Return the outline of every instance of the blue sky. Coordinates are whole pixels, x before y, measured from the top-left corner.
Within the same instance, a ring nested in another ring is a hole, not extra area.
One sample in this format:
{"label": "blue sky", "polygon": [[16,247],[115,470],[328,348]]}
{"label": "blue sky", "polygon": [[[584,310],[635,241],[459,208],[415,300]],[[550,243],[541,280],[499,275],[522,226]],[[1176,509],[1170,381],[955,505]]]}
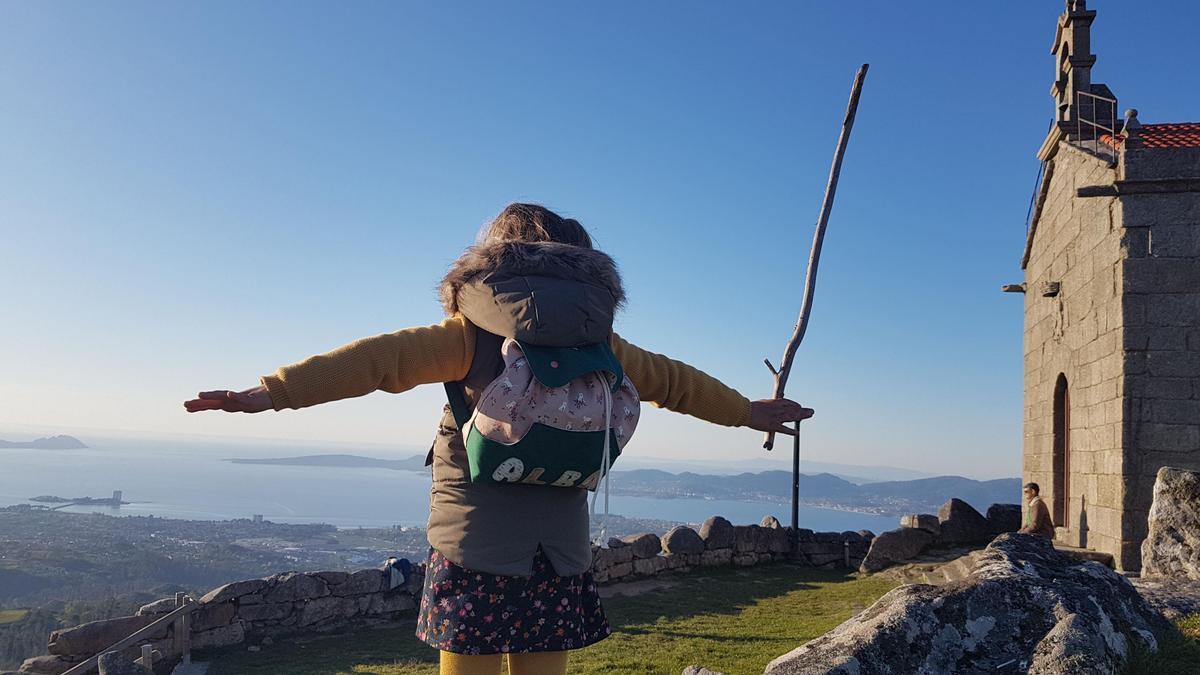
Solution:
{"label": "blue sky", "polygon": [[[258,416],[184,413],[180,402],[203,388],[247,388],[276,367],[363,336],[439,321],[434,283],[481,226],[510,200],[539,201],[580,220],[622,267],[631,300],[616,329],[636,344],[698,365],[755,399],[771,395],[763,357],[777,361],[795,320],[811,233],[853,72],[862,61],[872,64],[826,241],[813,317],[787,392],[818,411],[804,433],[806,458],[982,476],[1018,475],[1021,443],[1021,300],[998,292],[1002,283],[1018,282],[1025,214],[1037,169],[1034,155],[1052,114],[1050,45],[1061,2],[1008,3],[477,3],[14,3],[0,4],[0,317],[0,428],[109,429],[349,442],[404,454],[427,447],[442,399],[440,386]],[[1189,86],[1197,9],[1188,2],[1095,2],[1095,75],[1148,122],[1196,120],[1200,94]],[[765,458],[757,432],[719,428],[666,412],[646,411],[634,450],[646,456],[735,461]]]}

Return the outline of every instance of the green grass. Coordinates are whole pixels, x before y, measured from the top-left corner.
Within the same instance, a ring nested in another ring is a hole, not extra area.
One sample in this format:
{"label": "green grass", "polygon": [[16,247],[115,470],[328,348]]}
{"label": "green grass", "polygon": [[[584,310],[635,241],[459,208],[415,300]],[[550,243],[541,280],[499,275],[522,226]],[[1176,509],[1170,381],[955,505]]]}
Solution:
{"label": "green grass", "polygon": [[21,620],[28,614],[29,610],[27,609],[0,609],[0,625],[11,623]]}
{"label": "green grass", "polygon": [[[603,601],[614,635],[591,647],[571,653],[570,673],[675,674],[693,663],[732,675],[761,673],[770,660],[828,631],[891,589],[895,583],[879,577],[858,579],[836,572],[778,565],[749,571],[729,570],[667,578],[674,585],[632,597],[616,597]],[[213,660],[209,675],[324,675],[345,674],[394,675],[434,675],[437,671],[437,652],[412,637],[416,620],[407,620],[386,629],[298,642],[283,639],[255,654],[242,649],[204,657]]]}
{"label": "green grass", "polygon": [[1163,641],[1158,652],[1151,654],[1142,652],[1134,655],[1126,671],[1126,675],[1194,675],[1200,672],[1200,615],[1193,615],[1178,622],[1180,636]]}

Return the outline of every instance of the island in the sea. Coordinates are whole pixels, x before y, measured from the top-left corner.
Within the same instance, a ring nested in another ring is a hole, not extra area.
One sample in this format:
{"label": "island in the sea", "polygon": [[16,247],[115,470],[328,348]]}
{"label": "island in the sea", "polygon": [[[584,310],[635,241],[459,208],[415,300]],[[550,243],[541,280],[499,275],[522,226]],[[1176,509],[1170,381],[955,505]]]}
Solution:
{"label": "island in the sea", "polygon": [[315,455],[296,457],[272,458],[234,458],[225,460],[237,464],[282,465],[287,466],[338,467],[345,468],[379,468],[395,470],[426,471],[425,456],[415,455],[405,459],[383,459],[345,454],[331,454],[329,455]]}
{"label": "island in the sea", "polygon": [[55,436],[39,438],[31,441],[16,442],[4,440],[0,440],[0,448],[26,448],[52,450],[84,449],[89,447],[77,439],[68,435],[55,435]]}
{"label": "island in the sea", "polygon": [[131,503],[122,500],[122,494],[119,490],[114,492],[112,498],[96,498],[87,496],[83,497],[67,498],[54,495],[42,495],[30,498],[28,501],[41,503],[50,503],[64,505],[96,505],[119,506]]}

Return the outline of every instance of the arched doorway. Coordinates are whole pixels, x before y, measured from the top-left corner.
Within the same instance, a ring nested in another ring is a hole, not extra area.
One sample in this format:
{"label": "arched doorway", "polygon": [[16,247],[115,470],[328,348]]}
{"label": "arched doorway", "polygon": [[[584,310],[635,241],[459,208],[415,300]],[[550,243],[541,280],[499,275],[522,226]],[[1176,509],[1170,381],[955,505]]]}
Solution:
{"label": "arched doorway", "polygon": [[1070,407],[1068,385],[1065,375],[1060,373],[1055,386],[1053,408],[1053,498],[1051,511],[1054,524],[1060,527],[1069,527],[1068,516],[1070,477]]}

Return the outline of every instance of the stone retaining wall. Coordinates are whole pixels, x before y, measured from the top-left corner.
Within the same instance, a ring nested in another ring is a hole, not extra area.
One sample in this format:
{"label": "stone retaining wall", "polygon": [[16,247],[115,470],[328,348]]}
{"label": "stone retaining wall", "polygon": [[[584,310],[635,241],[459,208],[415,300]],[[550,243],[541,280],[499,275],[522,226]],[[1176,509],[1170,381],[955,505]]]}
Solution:
{"label": "stone retaining wall", "polygon": [[[593,547],[594,558],[593,571],[597,583],[610,583],[667,572],[685,572],[697,567],[744,567],[784,560],[789,557],[791,528],[781,526],[775,518],[767,516],[760,525],[735,526],[722,517],[716,516],[705,521],[699,532],[685,526],[675,527],[660,538],[652,534],[635,535],[619,539],[610,539],[606,547]],[[806,529],[799,529],[798,562],[817,567],[838,567],[857,568],[865,557],[874,535],[869,531],[847,532],[816,532]],[[659,540],[658,546],[650,538]]]}
{"label": "stone retaining wall", "polygon": [[[263,643],[284,636],[335,631],[386,623],[407,614],[417,606],[424,577],[424,565],[416,565],[403,584],[390,568],[353,571],[288,572],[261,579],[239,581],[216,588],[200,598],[189,622],[192,649],[199,649]],[[604,584],[663,574],[682,573],[700,567],[746,567],[788,559],[791,529],[783,527],[770,515],[759,525],[735,526],[721,516],[708,519],[698,531],[681,525],[661,536],[649,533],[610,540],[606,546],[593,548],[595,581]],[[27,659],[19,672],[56,675],[103,650],[176,608],[174,597],[144,605],[135,616],[114,618],[56,631],[50,635],[48,655]],[[800,529],[798,562],[817,567],[859,567],[874,535],[869,532],[816,532]],[[163,654],[162,667],[165,673],[178,657],[172,627],[166,627],[146,641]],[[128,650],[131,657],[137,657],[137,646]]]}

